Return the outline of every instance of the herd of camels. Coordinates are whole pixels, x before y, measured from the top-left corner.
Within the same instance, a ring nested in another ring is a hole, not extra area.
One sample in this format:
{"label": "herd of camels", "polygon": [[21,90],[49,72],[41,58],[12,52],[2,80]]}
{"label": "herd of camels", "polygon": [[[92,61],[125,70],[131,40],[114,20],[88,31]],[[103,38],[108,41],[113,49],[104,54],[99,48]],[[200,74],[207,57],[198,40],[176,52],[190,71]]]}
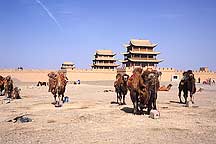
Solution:
{"label": "herd of camels", "polygon": [[[170,83],[168,86],[160,86],[159,77],[163,74],[157,70],[149,69],[144,70],[138,67],[134,69],[132,75],[130,76],[126,74],[122,74],[118,73],[115,80],[114,85],[115,91],[117,95],[117,103],[120,105],[126,105],[125,98],[129,90],[130,97],[133,104],[133,114],[139,114],[144,113],[143,109],[147,109],[145,114],[150,114],[150,110],[157,110],[157,91],[169,91],[172,86]],[[47,91],[52,93],[54,97],[54,101],[53,103],[57,108],[63,105],[64,99],[64,95],[68,79],[66,78],[65,73],[58,71],[60,72],[52,72],[48,73],[49,81],[48,85],[50,89]],[[183,72],[183,77],[180,82],[178,87],[179,89],[179,95],[178,93],[180,103],[187,103],[188,93],[189,92],[191,102],[194,103],[193,95],[196,91],[195,80],[194,75],[191,70]],[[21,98],[19,94],[21,90],[17,87],[14,88],[12,79],[10,76],[4,77],[0,76],[0,95],[5,95],[9,98],[13,98],[16,99]],[[183,92],[184,101],[182,101],[181,96],[182,90]]]}

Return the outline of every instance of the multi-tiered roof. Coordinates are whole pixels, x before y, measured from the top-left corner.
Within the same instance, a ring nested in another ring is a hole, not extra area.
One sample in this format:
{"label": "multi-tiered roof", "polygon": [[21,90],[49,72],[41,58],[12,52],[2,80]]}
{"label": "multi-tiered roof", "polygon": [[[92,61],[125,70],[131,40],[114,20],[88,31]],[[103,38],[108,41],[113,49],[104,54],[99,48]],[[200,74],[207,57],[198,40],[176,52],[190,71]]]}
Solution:
{"label": "multi-tiered roof", "polygon": [[75,64],[71,62],[64,62],[61,67],[61,69],[71,69],[71,70],[75,69]]}
{"label": "multi-tiered roof", "polygon": [[123,53],[124,57],[124,60],[120,61],[127,67],[130,67],[139,66],[143,67],[154,66],[164,60],[160,60],[156,59],[156,56],[161,53],[159,52],[155,52],[153,49],[158,45],[152,43],[148,40],[139,40],[134,39],[130,40],[129,44],[125,44],[124,47],[127,48],[127,52],[125,52]]}
{"label": "multi-tiered roof", "polygon": [[112,50],[97,50],[94,56],[92,68],[95,69],[114,69],[119,65],[115,64],[116,60],[114,57],[116,54],[113,53]]}

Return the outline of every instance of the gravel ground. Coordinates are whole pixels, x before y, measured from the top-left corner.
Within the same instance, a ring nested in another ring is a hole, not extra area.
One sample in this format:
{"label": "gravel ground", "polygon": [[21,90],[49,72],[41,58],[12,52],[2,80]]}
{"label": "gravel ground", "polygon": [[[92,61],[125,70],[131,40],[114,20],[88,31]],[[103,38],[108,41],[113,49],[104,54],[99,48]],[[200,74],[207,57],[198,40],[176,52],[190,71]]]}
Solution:
{"label": "gravel ground", "polygon": [[[177,90],[177,84],[173,83],[173,86],[169,92],[159,92],[157,104],[160,115],[160,119],[152,119],[147,115],[132,115],[132,104],[128,94],[126,99],[127,105],[118,105],[114,103],[116,100],[116,95],[113,91],[113,81],[98,81],[96,82],[83,82],[79,85],[75,85],[69,84],[67,87],[66,96],[68,96],[70,101],[59,108],[54,107],[51,103],[53,99],[52,95],[48,92],[48,86],[36,87],[35,84],[28,84],[20,82],[17,85],[22,89],[21,94],[23,99],[19,100],[14,100],[7,104],[2,102],[4,97],[0,97],[1,102],[0,105],[0,144],[24,144],[29,143],[40,144],[53,144],[58,143],[69,144],[73,143],[78,144],[89,143],[108,144],[112,143],[127,144],[141,143],[156,144],[171,144],[175,143],[180,144],[202,143],[215,144],[216,142],[216,86],[197,85],[197,90],[201,87],[205,90],[195,94],[195,107],[188,108],[183,105],[178,103]],[[33,120],[32,122],[24,123],[7,122],[20,115],[25,115]],[[112,90],[108,92],[104,92],[104,90]],[[162,83],[163,86],[169,83]]]}

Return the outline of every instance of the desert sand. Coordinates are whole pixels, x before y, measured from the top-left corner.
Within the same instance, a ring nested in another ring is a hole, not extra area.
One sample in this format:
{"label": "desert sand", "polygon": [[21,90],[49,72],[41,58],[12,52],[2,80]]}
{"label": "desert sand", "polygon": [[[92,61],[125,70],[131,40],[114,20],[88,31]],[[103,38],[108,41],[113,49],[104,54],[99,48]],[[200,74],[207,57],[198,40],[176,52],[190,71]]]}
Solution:
{"label": "desert sand", "polygon": [[[37,87],[35,83],[29,83],[15,82],[15,85],[22,89],[21,93],[22,99],[18,100],[14,100],[9,103],[3,103],[3,96],[0,97],[0,144],[24,144],[28,143],[39,144],[53,144],[58,143],[67,144],[76,143],[74,144],[93,143],[103,144],[105,143],[132,144],[136,143],[161,144],[186,144],[197,143],[201,144],[205,143],[212,144],[216,144],[216,86],[210,86],[201,84],[197,85],[197,90],[201,87],[205,90],[195,94],[195,106],[188,108],[183,104],[178,104],[177,87],[177,83],[171,83],[174,85],[169,92],[158,92],[158,97],[157,104],[160,115],[160,119],[152,119],[147,115],[136,115],[132,114],[133,107],[128,93],[126,100],[127,105],[121,105],[115,104],[116,98],[115,91],[104,92],[104,90],[114,90],[113,85],[113,81],[97,81],[95,82],[83,82],[79,85],[68,84],[65,95],[69,97],[69,102],[64,104],[63,107],[57,108],[52,105],[53,97],[48,91],[48,86]],[[25,123],[14,123],[8,121],[20,115],[25,115],[34,121]],[[162,85],[169,84],[164,82]]]}

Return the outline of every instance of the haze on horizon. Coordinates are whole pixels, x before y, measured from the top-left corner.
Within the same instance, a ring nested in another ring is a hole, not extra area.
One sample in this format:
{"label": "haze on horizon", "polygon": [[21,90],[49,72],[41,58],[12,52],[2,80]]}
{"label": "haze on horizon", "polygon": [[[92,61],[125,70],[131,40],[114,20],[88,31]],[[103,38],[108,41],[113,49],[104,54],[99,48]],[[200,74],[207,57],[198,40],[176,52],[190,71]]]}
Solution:
{"label": "haze on horizon", "polygon": [[212,0],[165,0],[161,1],[155,0],[110,0],[108,1],[94,0],[89,1],[83,0],[76,1],[66,0],[0,0],[0,48],[1,52],[0,61],[1,61],[0,68],[16,68],[20,66],[25,68],[40,69],[59,69],[64,60],[74,62],[77,68],[90,68],[94,54],[97,49],[110,49],[114,51],[117,59],[123,59],[121,52],[125,51],[123,44],[128,43],[130,39],[149,39],[151,42],[159,44],[154,50],[162,53],[156,58],[165,60],[157,66],[181,69],[191,69],[198,70],[199,67],[206,66],[211,70],[216,71],[216,51],[215,47],[216,35],[216,1]]}

